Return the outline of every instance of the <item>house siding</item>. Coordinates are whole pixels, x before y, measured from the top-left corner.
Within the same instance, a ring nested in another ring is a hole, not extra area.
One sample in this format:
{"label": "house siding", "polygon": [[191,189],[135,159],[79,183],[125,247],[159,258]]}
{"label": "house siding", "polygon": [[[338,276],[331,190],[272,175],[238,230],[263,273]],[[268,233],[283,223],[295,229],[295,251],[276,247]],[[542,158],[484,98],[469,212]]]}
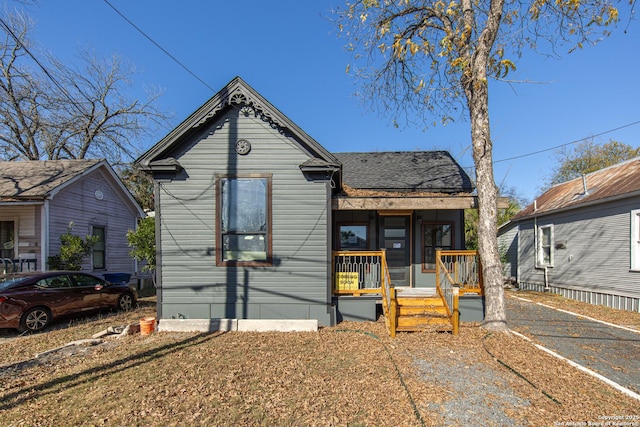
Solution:
{"label": "house siding", "polygon": [[[72,234],[84,237],[91,233],[91,226],[104,226],[106,231],[106,269],[93,270],[91,264],[91,255],[87,257],[83,263],[82,271],[90,271],[97,275],[110,272],[121,272],[135,274],[135,262],[129,254],[130,249],[127,242],[126,235],[127,231],[137,227],[137,213],[131,209],[129,203],[124,201],[115,187],[110,176],[99,168],[88,175],[64,188],[54,195],[49,202],[49,255],[58,254],[60,249],[60,236],[68,231],[69,223],[73,222]],[[101,191],[103,196],[100,201],[96,196],[96,190]]]}
{"label": "house siding", "polygon": [[[310,158],[296,143],[253,115],[246,116],[232,109],[191,137],[191,143],[184,144],[185,151],[172,154],[185,170],[172,179],[158,181],[161,254],[160,282],[162,306],[159,311],[162,318],[258,318],[263,319],[288,318],[305,319],[314,318],[327,325],[332,323],[328,281],[330,277],[327,239],[329,235],[330,213],[329,207],[330,187],[327,181],[311,181],[306,179],[298,166]],[[242,175],[247,174],[269,174],[272,178],[272,266],[216,266],[216,175]],[[237,139],[248,139],[252,145],[251,153],[244,156],[237,155],[234,149]]]}
{"label": "house siding", "polygon": [[[535,221],[538,227],[546,225],[553,225],[554,245],[563,244],[566,248],[554,247],[553,266],[547,269],[547,284],[551,291],[572,298],[597,304],[605,304],[618,308],[639,311],[640,291],[640,272],[630,271],[630,211],[639,207],[638,198],[605,203],[539,217]],[[544,269],[535,269],[534,219],[519,222],[520,228],[519,266],[520,274],[518,281],[522,287],[537,290],[544,290]]]}
{"label": "house siding", "polygon": [[503,274],[505,278],[517,278],[518,276],[517,266],[518,266],[517,260],[518,252],[518,224],[511,224],[502,231],[498,237],[498,243],[499,249],[503,263]]}

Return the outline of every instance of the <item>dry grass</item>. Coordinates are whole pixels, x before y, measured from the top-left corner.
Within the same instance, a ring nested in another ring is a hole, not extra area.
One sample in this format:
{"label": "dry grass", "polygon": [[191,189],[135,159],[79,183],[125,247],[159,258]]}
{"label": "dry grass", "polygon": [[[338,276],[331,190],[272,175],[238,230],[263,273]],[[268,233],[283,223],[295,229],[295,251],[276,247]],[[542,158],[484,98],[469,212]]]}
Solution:
{"label": "dry grass", "polygon": [[[145,337],[137,335],[115,340],[73,355],[54,356],[37,365],[28,365],[19,370],[6,367],[0,373],[0,420],[7,426],[112,425],[178,426],[187,425],[281,425],[364,426],[461,425],[444,412],[452,404],[476,413],[475,425],[500,425],[497,421],[483,416],[492,412],[504,414],[516,425],[553,425],[557,423],[602,421],[602,416],[640,417],[639,403],[616,392],[612,388],[539,351],[519,338],[498,334],[489,335],[476,325],[464,324],[458,336],[438,332],[400,333],[394,340],[387,336],[383,322],[345,323],[313,333],[248,333],[182,334],[158,333]],[[0,365],[22,361],[38,353],[76,339],[86,338],[108,326],[134,321],[153,312],[153,307],[147,306],[126,315],[106,316],[90,321],[75,321],[70,326],[43,334],[22,337],[3,343]],[[496,396],[492,384],[510,393],[513,397]],[[429,372],[425,365],[437,370]]]}

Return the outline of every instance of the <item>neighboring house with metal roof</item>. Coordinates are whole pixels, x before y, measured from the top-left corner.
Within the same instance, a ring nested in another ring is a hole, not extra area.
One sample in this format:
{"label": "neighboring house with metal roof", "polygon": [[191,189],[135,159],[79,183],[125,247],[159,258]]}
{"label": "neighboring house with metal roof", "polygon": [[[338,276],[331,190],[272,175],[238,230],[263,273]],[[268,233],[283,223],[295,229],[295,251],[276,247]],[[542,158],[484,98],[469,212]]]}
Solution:
{"label": "neighboring house with metal roof", "polygon": [[[335,289],[341,285],[334,275],[335,251],[367,251],[385,249],[392,281],[396,287],[435,288],[435,249],[464,249],[464,209],[478,205],[471,179],[447,152],[330,153],[240,78],[236,78],[136,161],[154,176],[156,194],[157,278],[158,316],[162,319],[316,319],[320,325],[332,325],[343,319],[376,319],[376,297],[336,295]],[[355,289],[364,286],[365,271],[356,277]]]}
{"label": "neighboring house with metal roof", "polygon": [[499,244],[506,253],[508,261],[506,275],[514,277],[521,288],[557,293],[569,298],[626,310],[640,311],[640,157],[630,160],[554,186],[548,190],[499,229]]}
{"label": "neighboring house with metal roof", "polygon": [[47,263],[48,257],[59,254],[61,235],[68,232],[69,226],[73,222],[72,234],[81,236],[94,235],[101,239],[83,265],[83,270],[100,275],[112,272],[136,274],[136,264],[129,254],[126,232],[137,227],[137,221],[145,214],[108,163],[104,160],[48,160],[44,161],[22,161],[0,162],[0,259],[0,268],[4,270],[44,270],[48,268]]}

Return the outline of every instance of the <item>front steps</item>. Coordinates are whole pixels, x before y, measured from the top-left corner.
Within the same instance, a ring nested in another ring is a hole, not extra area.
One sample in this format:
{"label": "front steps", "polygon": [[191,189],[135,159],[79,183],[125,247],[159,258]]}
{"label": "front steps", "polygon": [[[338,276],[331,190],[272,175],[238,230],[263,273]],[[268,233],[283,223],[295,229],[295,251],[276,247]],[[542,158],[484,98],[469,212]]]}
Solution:
{"label": "front steps", "polygon": [[390,318],[386,320],[390,330],[391,336],[395,336],[395,332],[406,332],[426,330],[430,330],[435,327],[452,326],[452,321],[442,300],[435,289],[401,288],[396,288],[394,293],[396,297],[392,299],[392,308],[384,314]]}

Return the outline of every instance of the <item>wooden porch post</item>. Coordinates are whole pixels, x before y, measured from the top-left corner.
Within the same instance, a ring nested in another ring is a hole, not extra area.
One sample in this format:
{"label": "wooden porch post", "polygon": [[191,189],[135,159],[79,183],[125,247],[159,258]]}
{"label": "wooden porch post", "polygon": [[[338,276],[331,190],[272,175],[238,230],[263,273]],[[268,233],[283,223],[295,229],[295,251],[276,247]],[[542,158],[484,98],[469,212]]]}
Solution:
{"label": "wooden porch post", "polygon": [[391,287],[389,289],[389,299],[390,303],[389,312],[389,320],[390,336],[393,338],[396,334],[397,323],[396,306],[396,292],[395,288]]}
{"label": "wooden porch post", "polygon": [[454,286],[453,291],[453,319],[452,317],[453,325],[453,333],[454,335],[458,335],[459,329],[459,288]]}

